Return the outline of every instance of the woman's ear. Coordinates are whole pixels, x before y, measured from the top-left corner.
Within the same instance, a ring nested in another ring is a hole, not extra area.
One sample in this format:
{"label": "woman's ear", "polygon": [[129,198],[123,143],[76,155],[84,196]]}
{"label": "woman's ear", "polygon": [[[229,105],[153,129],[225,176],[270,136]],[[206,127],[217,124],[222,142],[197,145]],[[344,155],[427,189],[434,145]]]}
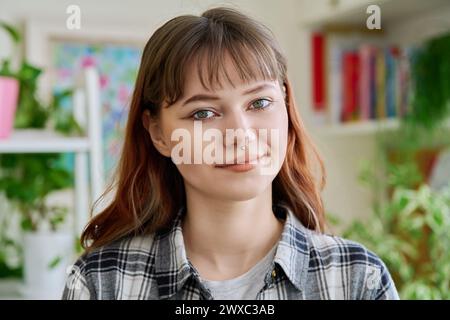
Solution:
{"label": "woman's ear", "polygon": [[160,126],[159,119],[152,117],[149,110],[145,110],[142,115],[142,122],[144,127],[149,134],[154,146],[163,156],[167,157],[171,157],[171,152],[170,145],[166,141]]}

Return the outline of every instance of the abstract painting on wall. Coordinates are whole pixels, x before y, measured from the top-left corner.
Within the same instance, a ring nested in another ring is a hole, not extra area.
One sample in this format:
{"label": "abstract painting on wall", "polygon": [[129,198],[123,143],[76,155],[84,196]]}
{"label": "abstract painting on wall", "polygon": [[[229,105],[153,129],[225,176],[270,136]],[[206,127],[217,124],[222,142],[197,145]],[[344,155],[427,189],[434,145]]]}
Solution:
{"label": "abstract painting on wall", "polygon": [[[127,118],[129,105],[139,65],[142,49],[137,45],[106,44],[75,42],[53,41],[51,48],[52,57],[53,89],[55,93],[72,88],[78,72],[83,68],[90,66],[95,66],[99,72],[100,78],[102,113],[103,147],[103,153],[105,173],[105,179],[109,180],[118,161],[123,140],[125,125]],[[63,101],[69,108],[71,100]],[[69,157],[68,161],[74,160]]]}

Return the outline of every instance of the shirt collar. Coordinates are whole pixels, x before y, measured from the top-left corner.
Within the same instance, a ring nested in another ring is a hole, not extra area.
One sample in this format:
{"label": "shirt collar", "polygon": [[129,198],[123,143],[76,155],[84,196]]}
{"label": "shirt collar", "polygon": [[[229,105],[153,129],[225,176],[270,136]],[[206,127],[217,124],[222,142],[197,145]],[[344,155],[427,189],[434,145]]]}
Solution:
{"label": "shirt collar", "polygon": [[308,271],[310,255],[310,249],[307,235],[309,230],[305,228],[289,207],[287,205],[279,204],[274,205],[275,213],[279,213],[286,218],[281,237],[277,249],[274,260],[283,270],[286,275],[291,282],[299,291],[303,291]]}
{"label": "shirt collar", "polygon": [[[168,231],[157,235],[155,243],[156,247],[155,272],[156,282],[157,280],[160,299],[165,299],[169,298],[182,288],[186,281],[192,276],[199,278],[199,274],[187,258],[183,237],[181,225],[185,210],[183,206],[177,213],[173,223],[172,228]],[[300,291],[304,288],[309,264],[309,246],[307,236],[308,230],[305,228],[287,205],[279,204],[275,204],[273,208],[276,215],[285,219],[283,230],[275,253],[274,262],[280,266],[292,284]]]}

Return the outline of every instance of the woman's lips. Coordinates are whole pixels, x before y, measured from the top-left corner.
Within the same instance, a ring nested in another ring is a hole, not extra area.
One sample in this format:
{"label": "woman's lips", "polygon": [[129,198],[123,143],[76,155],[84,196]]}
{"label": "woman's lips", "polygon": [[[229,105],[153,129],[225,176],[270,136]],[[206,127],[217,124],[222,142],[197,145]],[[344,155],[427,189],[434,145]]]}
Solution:
{"label": "woman's lips", "polygon": [[[267,155],[263,155],[256,158],[257,159],[253,158],[253,160],[248,160],[242,163],[217,165],[214,167],[218,168],[230,170],[237,172],[243,172],[251,170],[256,167],[256,166],[261,159]],[[238,161],[233,161],[236,162]]]}
{"label": "woman's lips", "polygon": [[245,172],[251,170],[256,166],[255,164],[245,163],[243,164],[239,164],[223,166],[217,167],[217,168],[229,170],[237,172]]}

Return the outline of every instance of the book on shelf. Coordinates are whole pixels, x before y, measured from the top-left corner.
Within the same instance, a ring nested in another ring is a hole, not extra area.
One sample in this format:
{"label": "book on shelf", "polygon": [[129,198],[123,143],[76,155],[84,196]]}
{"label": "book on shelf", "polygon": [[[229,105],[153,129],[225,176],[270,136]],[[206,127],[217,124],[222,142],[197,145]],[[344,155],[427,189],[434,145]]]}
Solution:
{"label": "book on shelf", "polygon": [[312,58],[313,112],[326,112],[328,124],[336,124],[403,117],[408,110],[410,91],[410,60],[416,49],[412,47],[402,47],[390,44],[386,45],[379,37],[371,38],[361,34],[339,35],[341,34],[315,32],[312,36],[313,53]]}
{"label": "book on shelf", "polygon": [[311,43],[313,62],[312,64],[313,72],[312,71],[313,79],[313,87],[312,85],[313,90],[312,95],[313,107],[316,112],[324,110],[326,102],[325,87],[326,83],[324,79],[325,75],[324,40],[325,40],[323,34],[319,33],[312,34]]}

